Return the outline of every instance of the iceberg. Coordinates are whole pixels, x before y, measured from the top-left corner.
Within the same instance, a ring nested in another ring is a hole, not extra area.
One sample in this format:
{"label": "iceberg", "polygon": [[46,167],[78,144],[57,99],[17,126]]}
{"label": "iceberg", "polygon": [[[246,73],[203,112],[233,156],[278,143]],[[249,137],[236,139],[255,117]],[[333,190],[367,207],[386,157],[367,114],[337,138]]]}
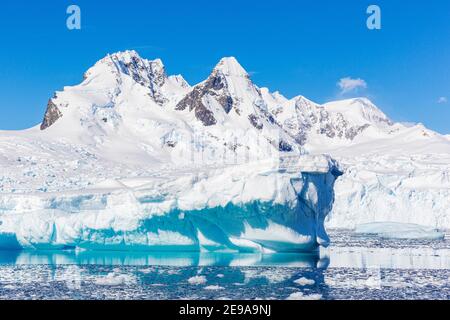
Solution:
{"label": "iceberg", "polygon": [[432,227],[428,227],[414,224],[399,223],[389,222],[379,222],[377,223],[371,223],[359,225],[356,227],[355,232],[357,234],[367,234],[376,235],[382,238],[391,239],[405,239],[438,240],[442,240],[445,238],[445,234],[439,231]]}
{"label": "iceberg", "polygon": [[291,158],[288,165],[259,162],[219,168],[205,168],[181,172],[173,170],[147,177],[126,178],[103,182],[78,191],[71,191],[21,194],[9,193],[0,195],[0,249],[67,250],[156,251],[221,252],[309,252],[317,250],[320,245],[326,246],[330,243],[324,227],[325,216],[331,211],[334,200],[334,183],[341,172],[335,161],[326,156],[300,156],[293,162]]}

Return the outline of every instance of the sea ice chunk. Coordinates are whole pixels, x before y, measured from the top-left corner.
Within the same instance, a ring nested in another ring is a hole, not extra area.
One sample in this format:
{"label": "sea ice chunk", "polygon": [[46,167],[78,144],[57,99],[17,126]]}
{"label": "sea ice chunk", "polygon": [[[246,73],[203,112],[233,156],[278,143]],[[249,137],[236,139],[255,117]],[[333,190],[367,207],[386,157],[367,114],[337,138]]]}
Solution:
{"label": "sea ice chunk", "polygon": [[226,289],[222,287],[217,285],[210,285],[212,286],[208,286],[203,289],[210,291],[217,291]]}
{"label": "sea ice chunk", "polygon": [[311,286],[315,285],[315,281],[311,279],[308,279],[304,277],[303,277],[299,279],[294,281],[294,283],[300,286]]}
{"label": "sea ice chunk", "polygon": [[359,225],[356,227],[355,232],[357,234],[373,234],[378,236],[382,238],[393,239],[411,239],[434,240],[441,240],[445,238],[445,234],[439,231],[432,227],[423,226],[414,224],[399,223],[389,222],[379,222],[377,223],[371,223]]}
{"label": "sea ice chunk", "polygon": [[205,276],[195,276],[188,279],[188,283],[192,285],[202,285],[208,282]]}
{"label": "sea ice chunk", "polygon": [[113,273],[109,273],[107,276],[98,278],[94,281],[95,284],[101,286],[119,286],[124,285],[128,283],[134,282],[135,280],[134,278],[128,275],[125,275]]}
{"label": "sea ice chunk", "polygon": [[322,299],[322,295],[319,294],[305,295],[301,292],[294,292],[296,293],[292,293],[287,299],[288,300],[320,300]]}

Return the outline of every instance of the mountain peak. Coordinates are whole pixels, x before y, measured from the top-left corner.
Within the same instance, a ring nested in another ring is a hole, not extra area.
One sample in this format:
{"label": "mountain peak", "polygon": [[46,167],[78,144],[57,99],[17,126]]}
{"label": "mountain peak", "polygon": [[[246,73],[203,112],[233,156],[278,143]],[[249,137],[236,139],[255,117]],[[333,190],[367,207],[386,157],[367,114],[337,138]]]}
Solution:
{"label": "mountain peak", "polygon": [[249,77],[248,73],[246,71],[237,60],[235,57],[223,57],[219,62],[214,69],[214,71],[220,71],[226,76]]}
{"label": "mountain peak", "polygon": [[120,51],[115,53],[109,54],[100,60],[84,74],[84,79],[92,78],[99,75],[114,74],[118,77],[122,74],[130,75],[135,81],[144,85],[144,83],[148,82],[148,78],[151,76],[159,79],[161,85],[167,77],[163,63],[160,59],[150,60],[143,58],[134,50],[127,50],[125,51]]}
{"label": "mountain peak", "polygon": [[173,75],[169,76],[170,81],[171,80],[177,84],[181,87],[184,88],[190,88],[190,86],[189,84],[184,78],[181,74],[177,74],[179,75]]}
{"label": "mountain peak", "polygon": [[351,118],[360,122],[361,123],[370,123],[377,126],[379,125],[386,126],[384,125],[392,126],[393,122],[389,119],[387,115],[382,112],[374,103],[367,98],[363,97],[358,97],[360,98],[355,98],[331,102],[324,104],[325,109],[332,112],[337,112],[342,114],[346,117]]}
{"label": "mountain peak", "polygon": [[110,54],[107,55],[106,58],[112,58],[119,61],[127,62],[140,60],[143,61],[148,61],[156,65],[158,65],[162,68],[164,68],[164,65],[161,59],[157,58],[153,60],[149,60],[141,57],[137,51],[133,50],[126,50],[124,51],[120,51]]}
{"label": "mountain peak", "polygon": [[302,95],[298,95],[291,100],[293,100],[298,104],[302,104],[317,105],[316,103]]}
{"label": "mountain peak", "polygon": [[149,60],[141,57],[135,50],[128,50],[124,51],[120,51],[112,54],[108,54],[106,58],[102,59],[101,61],[106,60],[112,61],[119,62],[120,65],[130,66],[128,65],[145,66],[150,66],[154,69],[163,71],[165,67],[161,59],[158,58],[153,60]]}
{"label": "mountain peak", "polygon": [[120,51],[110,54],[107,55],[107,57],[112,57],[116,58],[120,60],[130,60],[133,58],[137,58],[142,59],[138,53],[134,50],[126,50],[124,51]]}
{"label": "mountain peak", "polygon": [[140,56],[135,50],[127,50],[129,51],[118,52],[107,56],[105,59],[101,60],[100,64],[105,63],[110,66],[110,70],[114,73],[124,74],[132,78],[137,83],[149,89],[150,91],[150,95],[158,104],[163,105],[166,101],[160,90],[166,82],[168,78],[165,69],[164,65],[160,59],[148,60],[140,57]]}

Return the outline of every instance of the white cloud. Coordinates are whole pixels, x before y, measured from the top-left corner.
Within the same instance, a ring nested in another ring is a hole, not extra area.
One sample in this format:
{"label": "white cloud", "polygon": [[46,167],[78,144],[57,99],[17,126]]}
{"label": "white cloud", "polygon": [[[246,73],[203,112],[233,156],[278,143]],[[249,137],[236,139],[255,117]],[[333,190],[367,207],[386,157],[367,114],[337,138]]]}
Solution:
{"label": "white cloud", "polygon": [[346,78],[339,79],[341,80],[337,83],[337,86],[341,89],[341,93],[343,94],[354,91],[360,88],[367,88],[367,84],[365,80],[358,78],[359,79],[354,79],[350,77],[346,77]]}
{"label": "white cloud", "polygon": [[437,102],[437,103],[442,104],[447,103],[448,101],[447,97],[440,97]]}

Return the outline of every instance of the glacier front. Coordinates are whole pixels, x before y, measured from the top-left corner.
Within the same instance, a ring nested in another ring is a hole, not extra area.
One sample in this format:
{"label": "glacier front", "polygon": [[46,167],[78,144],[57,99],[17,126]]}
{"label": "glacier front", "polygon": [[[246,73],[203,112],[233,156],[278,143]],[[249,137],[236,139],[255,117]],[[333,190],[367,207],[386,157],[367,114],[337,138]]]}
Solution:
{"label": "glacier front", "polygon": [[302,156],[288,161],[288,165],[269,161],[218,168],[161,173],[148,177],[127,178],[119,180],[108,180],[80,191],[22,194],[1,194],[0,199],[0,249],[65,250],[69,249],[155,251],[282,252],[308,252],[316,250],[320,245],[327,246],[329,240],[324,228],[324,220],[331,210],[334,199],[334,182],[341,173],[335,162],[327,156]]}

